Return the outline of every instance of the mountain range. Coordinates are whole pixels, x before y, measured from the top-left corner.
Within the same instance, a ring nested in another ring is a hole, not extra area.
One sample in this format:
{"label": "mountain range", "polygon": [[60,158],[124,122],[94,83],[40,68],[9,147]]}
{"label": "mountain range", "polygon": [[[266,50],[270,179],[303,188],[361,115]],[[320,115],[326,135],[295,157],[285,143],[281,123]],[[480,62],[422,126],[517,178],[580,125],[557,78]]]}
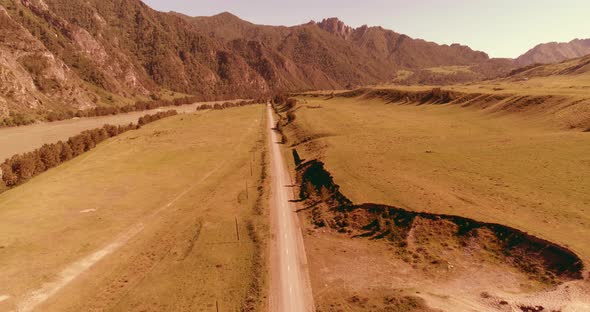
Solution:
{"label": "mountain range", "polygon": [[575,39],[569,42],[554,42],[539,44],[527,52],[516,59],[515,61],[518,66],[525,66],[533,64],[547,64],[561,62],[570,59],[582,57],[590,54],[590,39]]}
{"label": "mountain range", "polygon": [[513,59],[491,59],[487,54],[459,44],[443,45],[409,37],[381,27],[349,27],[336,18],[289,27],[255,25],[228,13],[207,17],[192,17],[172,12],[166,13],[155,11],[138,0],[0,0],[0,119],[16,112],[39,115],[62,110],[81,109],[160,97],[173,93],[196,95],[204,100],[253,97],[285,91],[350,88],[362,85],[393,82],[409,84],[440,84],[480,80],[505,75],[516,67]]}

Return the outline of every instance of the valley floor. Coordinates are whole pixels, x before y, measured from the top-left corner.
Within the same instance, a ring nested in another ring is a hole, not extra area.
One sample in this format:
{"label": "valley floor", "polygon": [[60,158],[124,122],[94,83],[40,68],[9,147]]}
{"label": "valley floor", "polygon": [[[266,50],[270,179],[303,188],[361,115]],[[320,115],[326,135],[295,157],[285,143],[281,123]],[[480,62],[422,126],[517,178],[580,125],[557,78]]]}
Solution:
{"label": "valley floor", "polygon": [[296,123],[301,136],[314,139],[312,144],[297,146],[303,158],[311,159],[321,156],[344,194],[356,203],[381,203],[418,211],[466,216],[477,220],[505,224],[560,243],[577,251],[586,261],[590,263],[590,209],[590,182],[587,173],[590,168],[590,133],[575,131],[564,131],[515,115],[494,115],[450,105],[412,105],[386,104],[378,100],[367,100],[335,98],[331,100],[305,98],[301,107],[296,112]]}
{"label": "valley floor", "polygon": [[[186,105],[165,107],[150,110],[95,117],[77,118],[66,120],[39,123],[25,126],[0,128],[0,161],[17,154],[28,152],[40,147],[44,144],[54,143],[60,140],[66,140],[70,137],[78,134],[82,131],[101,127],[106,124],[117,125],[123,125],[131,123],[136,123],[139,118],[147,114],[153,114],[159,111],[175,110],[179,113],[188,113],[195,112],[198,106],[206,103],[194,103]],[[207,102],[211,105],[219,102]]]}
{"label": "valley floor", "polygon": [[0,195],[0,311],[184,311],[214,311],[217,305],[221,311],[235,310],[245,305],[258,306],[262,301],[264,277],[264,261],[267,223],[258,199],[261,184],[262,152],[265,148],[265,107],[257,105],[223,111],[210,111],[171,117],[108,140],[89,152]]}
{"label": "valley floor", "polygon": [[[288,146],[296,149],[303,160],[322,160],[343,194],[356,204],[373,203],[393,206],[409,210],[468,217],[480,221],[503,224],[565,246],[579,255],[587,267],[590,262],[590,222],[588,211],[590,203],[590,181],[587,177],[590,170],[590,134],[578,131],[562,130],[534,117],[516,114],[497,114],[451,104],[443,105],[385,103],[381,99],[300,96],[287,126],[283,127]],[[588,280],[569,282],[556,288],[544,284],[496,260],[478,256],[478,252],[467,247],[453,246],[453,240],[446,241],[444,229],[427,229],[436,241],[429,247],[419,247],[412,260],[385,241],[352,238],[327,227],[316,227],[309,219],[312,207],[303,207],[302,220],[306,220],[305,235],[315,298],[319,311],[361,311],[372,308],[382,311],[405,305],[407,309],[398,311],[429,311],[429,306],[447,311],[510,311],[540,305],[550,310],[579,311],[590,308]],[[418,259],[430,253],[436,256],[431,264]]]}

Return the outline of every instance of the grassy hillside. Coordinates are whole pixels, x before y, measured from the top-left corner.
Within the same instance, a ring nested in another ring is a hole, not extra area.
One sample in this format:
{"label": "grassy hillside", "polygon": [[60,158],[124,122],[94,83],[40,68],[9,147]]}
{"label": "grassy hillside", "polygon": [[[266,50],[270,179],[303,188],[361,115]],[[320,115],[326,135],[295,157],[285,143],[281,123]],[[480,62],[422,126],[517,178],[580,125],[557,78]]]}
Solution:
{"label": "grassy hillside", "polygon": [[[387,102],[401,102],[407,104],[446,104],[462,107],[470,107],[479,109],[491,114],[497,114],[516,113],[528,119],[532,119],[550,126],[554,126],[564,129],[590,130],[590,57],[585,57],[554,64],[529,66],[515,71],[505,77],[477,83],[465,83],[438,87],[414,85],[410,86],[404,86],[388,84],[357,90],[344,94],[344,96],[359,96],[363,95],[369,98],[378,98]],[[455,66],[429,69],[441,72],[446,70],[449,75],[460,71]],[[400,79],[411,77],[411,73],[404,73]],[[464,70],[464,66],[459,69]]]}

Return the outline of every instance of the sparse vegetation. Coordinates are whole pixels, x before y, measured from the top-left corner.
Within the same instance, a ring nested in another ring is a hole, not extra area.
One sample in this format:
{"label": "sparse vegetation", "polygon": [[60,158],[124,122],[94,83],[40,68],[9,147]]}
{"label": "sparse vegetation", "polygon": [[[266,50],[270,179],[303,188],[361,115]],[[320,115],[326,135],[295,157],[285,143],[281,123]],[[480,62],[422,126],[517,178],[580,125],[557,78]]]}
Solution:
{"label": "sparse vegetation", "polygon": [[21,126],[31,124],[35,122],[35,120],[29,116],[26,116],[28,115],[22,113],[10,112],[9,116],[1,119],[0,122],[0,127],[6,127]]}

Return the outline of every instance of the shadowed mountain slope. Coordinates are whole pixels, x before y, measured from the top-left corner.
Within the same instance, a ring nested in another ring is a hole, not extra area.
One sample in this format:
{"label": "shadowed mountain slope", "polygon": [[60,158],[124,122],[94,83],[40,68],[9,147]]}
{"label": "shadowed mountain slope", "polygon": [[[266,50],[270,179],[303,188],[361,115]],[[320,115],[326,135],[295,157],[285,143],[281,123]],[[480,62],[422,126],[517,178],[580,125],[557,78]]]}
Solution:
{"label": "shadowed mountain slope", "polygon": [[[500,67],[484,53],[456,44],[448,46],[411,38],[380,27],[363,26],[354,29],[335,18],[290,27],[255,25],[228,13],[207,17],[189,17],[181,14],[157,12],[138,0],[0,0],[0,83],[0,120],[17,113],[36,114],[38,119],[48,112],[113,105],[162,95],[167,90],[200,96],[204,99],[250,97],[281,91],[298,91],[316,89],[335,89],[395,81],[403,71],[420,72],[428,68],[466,66],[473,74],[463,75],[461,81],[479,80],[503,74],[512,69],[512,63],[503,61]],[[435,70],[417,83],[457,81]],[[432,75],[443,78],[432,80]]]}

